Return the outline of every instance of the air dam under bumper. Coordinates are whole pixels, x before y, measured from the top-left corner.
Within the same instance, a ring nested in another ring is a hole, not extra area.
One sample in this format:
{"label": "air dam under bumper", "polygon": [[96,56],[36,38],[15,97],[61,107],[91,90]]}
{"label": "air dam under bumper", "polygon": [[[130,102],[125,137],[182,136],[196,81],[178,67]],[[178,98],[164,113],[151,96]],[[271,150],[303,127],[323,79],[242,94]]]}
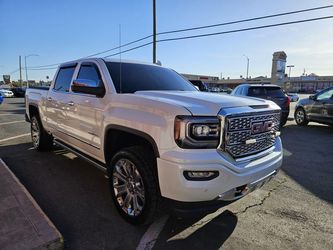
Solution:
{"label": "air dam under bumper", "polygon": [[[282,165],[282,145],[279,137],[275,143],[273,151],[261,158],[246,162],[240,162],[230,161],[230,158],[220,154],[217,150],[189,150],[180,152],[176,151],[169,152],[157,159],[159,182],[162,196],[176,201],[187,202],[195,202],[217,200],[226,200],[226,201],[238,199],[242,197],[255,189],[260,187],[273,177]],[[184,171],[218,171],[220,176],[208,181],[192,181],[186,180],[183,174]]]}

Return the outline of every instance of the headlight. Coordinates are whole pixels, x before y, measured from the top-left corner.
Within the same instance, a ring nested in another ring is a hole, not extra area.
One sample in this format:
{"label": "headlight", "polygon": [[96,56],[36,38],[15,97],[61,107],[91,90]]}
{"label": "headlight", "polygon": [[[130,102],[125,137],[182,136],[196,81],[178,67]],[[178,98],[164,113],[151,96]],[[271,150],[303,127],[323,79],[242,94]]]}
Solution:
{"label": "headlight", "polygon": [[219,142],[220,126],[219,121],[217,117],[204,117],[182,116],[177,116],[175,120],[174,134],[175,140],[178,146],[182,148],[216,148]]}

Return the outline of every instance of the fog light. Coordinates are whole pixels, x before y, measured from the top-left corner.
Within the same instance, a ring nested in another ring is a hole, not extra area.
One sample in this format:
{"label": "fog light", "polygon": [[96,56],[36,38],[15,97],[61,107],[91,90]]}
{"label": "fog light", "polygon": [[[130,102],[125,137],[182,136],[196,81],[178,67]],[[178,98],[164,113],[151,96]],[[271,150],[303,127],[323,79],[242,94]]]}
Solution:
{"label": "fog light", "polygon": [[219,172],[217,171],[184,171],[184,176],[187,180],[200,181],[204,181],[211,180],[215,178],[219,175]]}

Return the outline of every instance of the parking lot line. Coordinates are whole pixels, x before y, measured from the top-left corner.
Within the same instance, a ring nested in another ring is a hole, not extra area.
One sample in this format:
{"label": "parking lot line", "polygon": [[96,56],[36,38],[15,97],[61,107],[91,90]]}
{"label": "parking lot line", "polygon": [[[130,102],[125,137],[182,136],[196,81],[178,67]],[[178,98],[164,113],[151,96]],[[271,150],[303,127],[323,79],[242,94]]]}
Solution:
{"label": "parking lot line", "polygon": [[30,135],[30,133],[25,133],[27,134],[23,134],[7,138],[3,139],[0,140],[0,143],[15,139],[22,137],[24,137]]}
{"label": "parking lot line", "polygon": [[168,216],[166,215],[157,220],[152,224],[149,227],[145,233],[142,237],[140,241],[138,246],[137,246],[136,250],[150,250],[153,248],[156,241],[160,233],[164,227],[165,223],[167,222]]}
{"label": "parking lot line", "polygon": [[13,121],[9,122],[0,123],[0,127],[2,125],[5,125],[17,123],[25,122],[25,120],[21,120],[17,121]]}

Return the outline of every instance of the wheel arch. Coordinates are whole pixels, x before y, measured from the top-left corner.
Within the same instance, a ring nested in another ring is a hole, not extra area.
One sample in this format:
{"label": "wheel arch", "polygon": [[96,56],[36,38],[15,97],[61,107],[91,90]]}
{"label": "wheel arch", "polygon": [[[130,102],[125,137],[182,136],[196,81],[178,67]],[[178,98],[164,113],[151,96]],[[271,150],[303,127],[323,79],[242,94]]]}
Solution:
{"label": "wheel arch", "polygon": [[29,115],[29,119],[31,120],[32,115],[37,114],[39,118],[40,115],[39,113],[39,109],[38,105],[31,103],[30,103],[28,107]]}
{"label": "wheel arch", "polygon": [[151,148],[155,158],[159,158],[159,151],[156,143],[154,139],[148,134],[144,132],[131,128],[119,125],[111,124],[106,127],[104,137],[104,155],[106,163],[110,162],[114,154],[121,149],[125,147],[143,145]]}

